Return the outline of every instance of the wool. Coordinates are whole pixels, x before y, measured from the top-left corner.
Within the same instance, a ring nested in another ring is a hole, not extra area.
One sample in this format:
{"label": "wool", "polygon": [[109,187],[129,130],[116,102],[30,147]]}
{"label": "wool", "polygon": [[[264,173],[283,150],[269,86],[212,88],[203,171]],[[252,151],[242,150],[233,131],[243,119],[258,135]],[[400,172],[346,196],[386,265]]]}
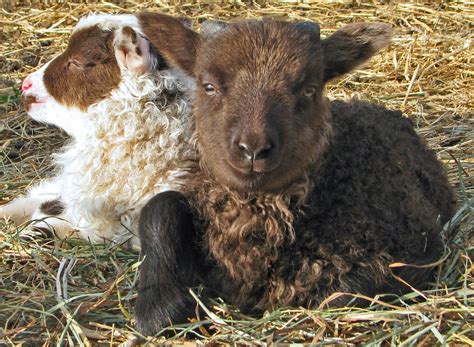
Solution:
{"label": "wool", "polygon": [[149,74],[135,78],[125,75],[123,81],[110,97],[89,108],[87,116],[94,127],[83,137],[73,140],[54,158],[58,169],[58,179],[61,183],[61,199],[67,202],[65,213],[66,218],[79,232],[81,237],[96,242],[107,240],[121,242],[123,238],[136,233],[136,225],[139,212],[148,199],[160,192],[172,189],[180,189],[185,173],[191,165],[194,155],[186,140],[187,136],[186,128],[190,112],[188,100],[184,95],[183,85],[167,71],[161,71],[157,74]]}
{"label": "wool", "polygon": [[[384,289],[392,277],[389,264],[395,261],[415,261],[415,255],[404,246],[405,240],[413,236],[413,242],[418,242],[419,236],[399,225],[383,225],[395,213],[400,223],[426,223],[425,230],[430,230],[432,249],[426,250],[426,255],[417,254],[428,263],[440,256],[439,233],[442,225],[435,222],[434,214],[441,214],[443,223],[452,214],[453,204],[452,192],[447,187],[445,174],[430,151],[426,150],[409,123],[398,114],[367,103],[353,101],[349,103],[332,102],[332,123],[335,129],[328,125],[325,140],[321,142],[318,159],[309,165],[304,175],[283,191],[274,193],[240,192],[218,182],[201,161],[200,168],[186,186],[187,195],[196,216],[196,226],[202,236],[201,244],[214,267],[208,285],[245,310],[263,310],[278,306],[297,305],[312,306],[334,291],[354,292],[354,285]],[[439,180],[438,187],[443,189],[442,196],[449,197],[442,208],[434,211],[430,202],[417,195],[417,184],[408,171],[395,188],[391,182],[395,160],[400,161],[398,135],[419,152],[418,156],[425,156],[426,163],[418,162],[413,158],[403,159],[414,171],[435,164],[432,180]],[[404,198],[394,194],[386,207],[378,206],[380,220],[366,212],[366,195],[373,189],[365,187],[363,182],[368,179],[382,182],[372,193],[389,197],[393,188],[407,193]],[[387,150],[391,146],[390,157],[364,158],[360,154]],[[355,283],[357,268],[363,269],[365,281],[370,277],[371,285]],[[396,235],[393,246],[384,240],[391,231]],[[419,204],[412,213],[408,213],[405,204]],[[400,208],[399,212],[390,211],[389,205]],[[382,236],[377,234],[382,226],[387,229]],[[357,145],[358,149],[352,154],[347,149]],[[358,136],[349,135],[356,128]],[[369,171],[361,169],[361,165],[367,165]],[[420,276],[420,284],[425,277],[425,273]],[[386,129],[377,123],[391,126]],[[377,168],[370,172],[370,164]]]}

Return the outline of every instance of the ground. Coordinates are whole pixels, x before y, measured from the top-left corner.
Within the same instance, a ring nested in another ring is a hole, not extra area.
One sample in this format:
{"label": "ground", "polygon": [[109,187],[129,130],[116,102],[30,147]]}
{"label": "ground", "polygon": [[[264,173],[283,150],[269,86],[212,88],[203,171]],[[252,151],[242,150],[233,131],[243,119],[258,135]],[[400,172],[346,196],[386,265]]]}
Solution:
{"label": "ground", "polygon": [[[331,84],[328,89],[328,97],[343,99],[357,97],[382,104],[391,109],[401,109],[414,123],[418,132],[436,152],[448,171],[449,178],[458,193],[458,212],[445,230],[448,246],[445,257],[440,262],[437,281],[429,291],[420,292],[413,288],[413,292],[386,305],[373,298],[370,309],[345,308],[336,310],[292,308],[268,312],[262,317],[246,317],[217,299],[212,307],[204,307],[196,291],[197,305],[203,306],[207,314],[197,321],[170,328],[167,339],[160,337],[147,341],[177,343],[227,343],[234,342],[258,344],[299,342],[392,345],[474,345],[473,221],[474,167],[474,77],[472,39],[474,8],[467,2],[399,4],[393,5],[347,1],[296,4],[291,2],[242,2],[180,5],[176,2],[142,3],[120,1],[95,4],[5,5],[0,11],[0,205],[24,193],[27,187],[52,174],[50,155],[67,141],[67,136],[56,128],[33,122],[22,109],[19,99],[19,87],[22,79],[65,48],[70,30],[81,16],[91,12],[123,13],[148,9],[191,18],[196,31],[203,20],[270,16],[294,20],[314,20],[320,22],[323,37],[346,23],[357,21],[382,21],[392,24],[396,31],[392,45],[359,70]],[[136,343],[142,341],[134,328],[133,309],[136,292],[138,254],[108,245],[91,245],[81,240],[69,240],[62,243],[40,239],[26,240],[17,236],[23,227],[0,223],[0,344],[48,345],[52,344],[81,345]]]}

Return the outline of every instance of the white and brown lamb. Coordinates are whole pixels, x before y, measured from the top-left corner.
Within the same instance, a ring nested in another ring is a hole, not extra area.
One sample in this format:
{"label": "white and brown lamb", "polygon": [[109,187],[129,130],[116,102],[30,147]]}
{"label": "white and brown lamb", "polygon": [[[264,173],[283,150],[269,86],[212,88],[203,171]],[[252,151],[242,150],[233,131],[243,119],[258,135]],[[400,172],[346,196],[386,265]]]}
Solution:
{"label": "white and brown lamb", "polygon": [[[180,21],[171,17],[155,13],[141,13],[137,15],[119,15],[95,14],[82,18],[74,29],[67,48],[64,52],[24,79],[22,101],[29,115],[37,121],[53,124],[66,131],[72,138],[61,152],[54,155],[57,172],[55,176],[32,187],[25,196],[0,207],[0,217],[12,219],[17,225],[32,219],[36,228],[52,228],[60,238],[73,234],[93,242],[113,241],[120,243],[130,239],[132,245],[137,245],[137,218],[141,208],[155,194],[171,189],[179,189],[182,177],[186,174],[193,153],[187,143],[187,128],[190,112],[187,91],[192,90],[192,79],[184,72],[190,63],[184,54],[173,52],[173,40],[184,42],[195,39],[196,34]],[[148,35],[153,37],[154,45],[149,42]]]}

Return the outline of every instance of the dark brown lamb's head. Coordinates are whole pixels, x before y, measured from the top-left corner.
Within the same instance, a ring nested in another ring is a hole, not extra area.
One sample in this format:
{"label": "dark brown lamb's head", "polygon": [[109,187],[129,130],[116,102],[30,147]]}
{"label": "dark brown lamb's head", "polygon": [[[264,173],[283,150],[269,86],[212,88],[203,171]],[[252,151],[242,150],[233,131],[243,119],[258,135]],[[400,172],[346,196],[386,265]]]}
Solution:
{"label": "dark brown lamb's head", "polygon": [[366,60],[390,42],[391,26],[380,23],[369,24],[359,23],[349,24],[325,39],[320,38],[319,24],[309,22],[294,23],[265,19],[240,21],[230,24],[215,22],[204,23],[201,33],[204,40],[197,50],[195,73],[198,85],[193,104],[199,148],[203,163],[218,181],[232,188],[245,192],[253,191],[270,192],[280,191],[302,176],[309,165],[319,159],[325,148],[332,129],[328,102],[323,93],[325,83],[331,79],[347,72]]}

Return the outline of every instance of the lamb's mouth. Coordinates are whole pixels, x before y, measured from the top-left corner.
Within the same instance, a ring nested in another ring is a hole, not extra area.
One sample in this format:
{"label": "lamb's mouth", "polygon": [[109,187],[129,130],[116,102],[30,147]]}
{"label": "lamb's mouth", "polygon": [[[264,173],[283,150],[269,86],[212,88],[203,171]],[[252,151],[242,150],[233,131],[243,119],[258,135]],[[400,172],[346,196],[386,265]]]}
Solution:
{"label": "lamb's mouth", "polygon": [[277,170],[280,165],[280,161],[276,160],[271,161],[265,160],[254,160],[242,161],[237,164],[230,160],[226,160],[226,165],[231,168],[233,172],[237,173],[238,176],[249,177],[258,177],[272,172]]}
{"label": "lamb's mouth", "polygon": [[275,169],[270,170],[266,171],[256,171],[251,168],[237,168],[229,163],[228,162],[228,167],[230,172],[226,180],[233,183],[232,184],[236,189],[251,190],[259,190],[265,187],[268,182],[275,171]]}
{"label": "lamb's mouth", "polygon": [[21,98],[24,108],[27,112],[29,112],[33,106],[37,106],[45,103],[45,100],[43,100],[33,95],[27,95],[23,94]]}

